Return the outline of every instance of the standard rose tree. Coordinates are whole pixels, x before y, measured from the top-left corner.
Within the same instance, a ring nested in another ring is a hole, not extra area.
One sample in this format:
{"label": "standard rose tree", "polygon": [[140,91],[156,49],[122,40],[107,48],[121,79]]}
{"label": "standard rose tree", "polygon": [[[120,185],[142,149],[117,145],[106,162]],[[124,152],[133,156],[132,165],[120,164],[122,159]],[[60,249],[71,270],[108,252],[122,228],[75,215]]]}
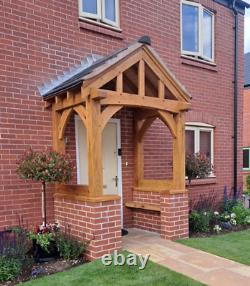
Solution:
{"label": "standard rose tree", "polygon": [[47,224],[46,213],[46,183],[68,183],[71,179],[73,166],[70,160],[69,156],[58,153],[54,151],[46,151],[42,152],[29,149],[22,157],[18,163],[17,172],[23,180],[29,180],[38,181],[42,183],[42,217],[44,226],[48,225]]}

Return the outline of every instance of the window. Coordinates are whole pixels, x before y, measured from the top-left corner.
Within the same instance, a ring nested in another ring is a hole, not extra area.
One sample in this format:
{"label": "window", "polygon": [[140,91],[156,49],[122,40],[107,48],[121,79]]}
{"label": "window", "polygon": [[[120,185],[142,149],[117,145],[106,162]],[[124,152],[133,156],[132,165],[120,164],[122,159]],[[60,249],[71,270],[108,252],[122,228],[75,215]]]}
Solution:
{"label": "window", "polygon": [[214,130],[213,126],[207,124],[199,123],[187,123],[186,126],[185,130],[186,140],[186,154],[200,153],[201,154],[206,155],[206,157],[210,160],[212,165],[213,165],[214,159],[214,152],[213,148],[214,142],[213,143],[214,137]]}
{"label": "window", "polygon": [[81,17],[88,18],[114,26],[118,27],[119,25],[119,5],[118,0],[79,0],[79,12]]}
{"label": "window", "polygon": [[183,1],[181,7],[181,34],[182,54],[188,55],[199,58],[204,59],[208,61],[214,61],[214,14],[210,11],[199,4],[187,1]]}
{"label": "window", "polygon": [[248,148],[243,148],[243,170],[250,170],[250,147]]}

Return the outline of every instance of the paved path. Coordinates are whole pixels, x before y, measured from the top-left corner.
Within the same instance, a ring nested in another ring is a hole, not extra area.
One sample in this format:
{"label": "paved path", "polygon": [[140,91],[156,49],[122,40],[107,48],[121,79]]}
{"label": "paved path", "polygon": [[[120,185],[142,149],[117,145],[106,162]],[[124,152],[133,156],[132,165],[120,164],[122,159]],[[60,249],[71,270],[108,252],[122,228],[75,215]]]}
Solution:
{"label": "paved path", "polygon": [[135,229],[129,229],[129,235],[123,237],[123,248],[131,252],[144,255],[146,254],[150,254],[150,259],[159,264],[190,277],[207,285],[218,286],[246,286],[250,285],[250,267],[245,265],[198,250],[170,241],[161,239],[158,234]]}

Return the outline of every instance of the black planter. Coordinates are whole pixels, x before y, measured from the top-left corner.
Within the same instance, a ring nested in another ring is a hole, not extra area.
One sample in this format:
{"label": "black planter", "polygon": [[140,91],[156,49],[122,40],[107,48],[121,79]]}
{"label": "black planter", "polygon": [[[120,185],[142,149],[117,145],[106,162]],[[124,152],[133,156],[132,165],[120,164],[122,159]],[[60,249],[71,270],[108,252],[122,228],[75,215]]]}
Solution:
{"label": "black planter", "polygon": [[36,240],[33,240],[33,255],[35,262],[40,263],[51,261],[56,259],[59,258],[59,253],[57,249],[56,244],[54,241],[51,241],[49,246],[48,247],[48,252],[42,249],[40,245],[36,243]]}

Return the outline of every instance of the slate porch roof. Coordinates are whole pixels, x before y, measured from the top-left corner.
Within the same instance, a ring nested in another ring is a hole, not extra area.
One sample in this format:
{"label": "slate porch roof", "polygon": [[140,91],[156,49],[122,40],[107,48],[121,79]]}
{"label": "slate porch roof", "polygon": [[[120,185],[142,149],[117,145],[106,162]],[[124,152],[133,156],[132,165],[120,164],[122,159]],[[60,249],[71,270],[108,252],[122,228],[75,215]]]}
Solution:
{"label": "slate porch roof", "polygon": [[38,88],[40,93],[44,100],[50,99],[50,98],[63,93],[68,90],[73,89],[80,86],[85,80],[95,76],[105,70],[119,62],[120,60],[138,49],[143,46],[147,48],[154,56],[165,70],[179,86],[189,99],[193,97],[188,93],[186,89],[178,80],[175,76],[166,66],[155,51],[150,47],[151,41],[148,36],[143,36],[135,42],[115,52],[103,57],[96,55],[91,55],[83,59],[80,65],[74,67],[70,70],[65,72],[60,76],[47,82],[39,87]]}

